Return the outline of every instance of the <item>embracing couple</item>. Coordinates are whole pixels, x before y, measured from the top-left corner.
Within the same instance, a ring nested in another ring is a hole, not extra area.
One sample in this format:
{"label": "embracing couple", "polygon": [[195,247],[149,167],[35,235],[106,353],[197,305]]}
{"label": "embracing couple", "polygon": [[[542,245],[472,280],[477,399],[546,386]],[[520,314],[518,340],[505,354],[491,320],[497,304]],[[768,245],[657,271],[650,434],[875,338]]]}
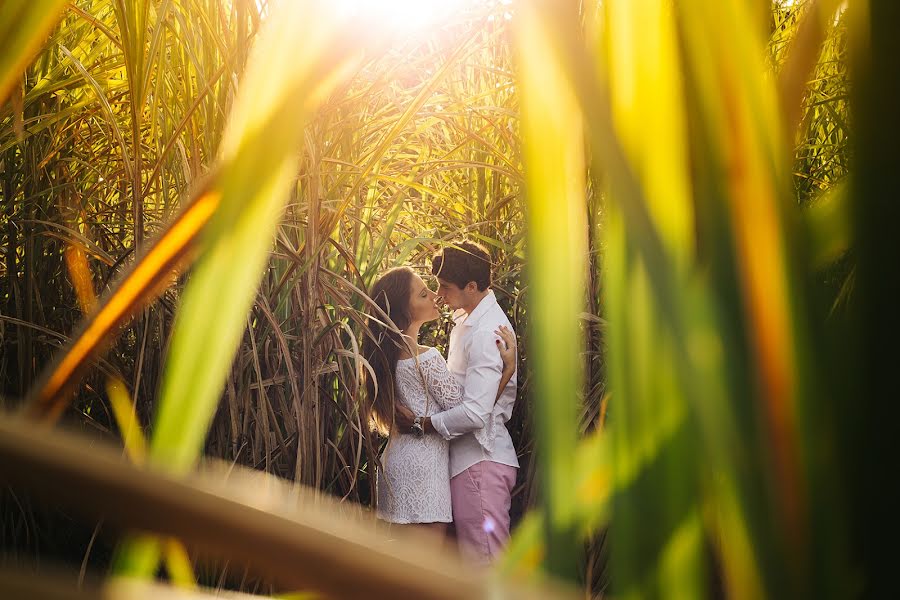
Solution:
{"label": "embracing couple", "polygon": [[[482,246],[467,241],[448,245],[432,259],[432,272],[439,286],[435,293],[410,267],[397,267],[382,274],[369,293],[379,310],[373,310],[365,354],[375,376],[367,378],[372,420],[390,438],[383,453],[377,481],[377,512],[380,519],[396,524],[413,524],[445,534],[449,522],[454,524],[461,552],[477,564],[490,564],[501,552],[509,538],[511,493],[516,480],[518,461],[507,426],[516,398],[516,344],[513,329],[491,290],[490,257]],[[441,301],[455,311],[447,361],[437,349],[418,344],[420,326],[439,317]],[[395,326],[385,323],[385,314]]]}

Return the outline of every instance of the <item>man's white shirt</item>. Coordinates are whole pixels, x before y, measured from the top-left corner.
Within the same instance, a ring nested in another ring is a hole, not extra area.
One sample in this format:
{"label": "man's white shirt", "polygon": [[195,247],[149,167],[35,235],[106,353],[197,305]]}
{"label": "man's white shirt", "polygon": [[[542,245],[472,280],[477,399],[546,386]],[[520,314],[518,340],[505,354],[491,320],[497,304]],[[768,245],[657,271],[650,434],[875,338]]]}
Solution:
{"label": "man's white shirt", "polygon": [[489,291],[469,315],[460,309],[454,315],[455,325],[450,335],[447,365],[464,389],[462,404],[451,409],[431,416],[431,422],[437,432],[450,442],[450,477],[456,476],[476,463],[487,460],[514,467],[519,466],[515,449],[506,426],[511,417],[516,397],[517,373],[513,375],[499,399],[495,400],[502,375],[503,364],[496,343],[498,336],[493,332],[503,325],[512,330],[509,320],[498,304],[493,291]]}

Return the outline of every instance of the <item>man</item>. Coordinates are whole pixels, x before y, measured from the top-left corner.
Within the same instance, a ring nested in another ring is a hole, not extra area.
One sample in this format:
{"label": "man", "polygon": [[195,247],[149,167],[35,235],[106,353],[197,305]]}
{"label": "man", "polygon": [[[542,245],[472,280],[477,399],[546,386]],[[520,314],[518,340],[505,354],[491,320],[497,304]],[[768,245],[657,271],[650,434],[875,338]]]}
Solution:
{"label": "man", "polygon": [[[516,397],[517,378],[515,374],[497,399],[497,391],[502,375],[502,361],[496,347],[498,336],[494,333],[502,324],[512,330],[509,320],[498,304],[491,288],[490,257],[482,246],[469,242],[460,242],[445,248],[432,259],[432,271],[439,283],[438,294],[454,312],[455,325],[450,335],[448,367],[464,388],[463,403],[451,409],[419,420],[426,433],[435,432],[450,441],[450,465],[452,512],[458,540],[463,553],[479,564],[489,564],[499,555],[509,539],[511,494],[519,466],[516,452],[506,425],[511,416]],[[411,412],[398,409],[397,423],[401,431],[409,431],[415,419]]]}

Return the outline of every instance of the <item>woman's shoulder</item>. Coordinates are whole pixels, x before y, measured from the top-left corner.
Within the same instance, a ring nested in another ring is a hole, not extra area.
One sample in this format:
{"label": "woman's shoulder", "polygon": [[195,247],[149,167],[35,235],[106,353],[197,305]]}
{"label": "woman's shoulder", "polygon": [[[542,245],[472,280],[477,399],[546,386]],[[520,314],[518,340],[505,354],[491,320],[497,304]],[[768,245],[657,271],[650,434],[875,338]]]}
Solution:
{"label": "woman's shoulder", "polygon": [[420,362],[435,355],[440,355],[439,351],[436,348],[427,346],[419,345],[417,349],[418,353],[416,357],[411,357],[398,359],[398,362],[406,361],[413,362],[415,358],[418,358]]}

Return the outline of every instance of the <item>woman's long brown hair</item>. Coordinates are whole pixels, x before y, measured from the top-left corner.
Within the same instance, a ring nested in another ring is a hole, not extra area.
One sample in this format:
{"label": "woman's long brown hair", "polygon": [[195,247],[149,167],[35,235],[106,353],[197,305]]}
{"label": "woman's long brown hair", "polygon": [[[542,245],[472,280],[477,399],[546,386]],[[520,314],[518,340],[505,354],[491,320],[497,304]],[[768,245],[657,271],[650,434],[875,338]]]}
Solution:
{"label": "woman's long brown hair", "polygon": [[[394,422],[394,409],[395,393],[394,376],[399,354],[404,345],[400,332],[410,325],[409,299],[414,271],[408,267],[397,267],[389,270],[380,277],[371,288],[369,295],[381,312],[371,308],[368,323],[369,331],[363,343],[363,355],[370,365],[375,375],[367,374],[366,381],[367,400],[364,406],[370,421],[375,430],[385,435],[389,433]],[[385,321],[384,314],[389,317],[390,322]]]}

